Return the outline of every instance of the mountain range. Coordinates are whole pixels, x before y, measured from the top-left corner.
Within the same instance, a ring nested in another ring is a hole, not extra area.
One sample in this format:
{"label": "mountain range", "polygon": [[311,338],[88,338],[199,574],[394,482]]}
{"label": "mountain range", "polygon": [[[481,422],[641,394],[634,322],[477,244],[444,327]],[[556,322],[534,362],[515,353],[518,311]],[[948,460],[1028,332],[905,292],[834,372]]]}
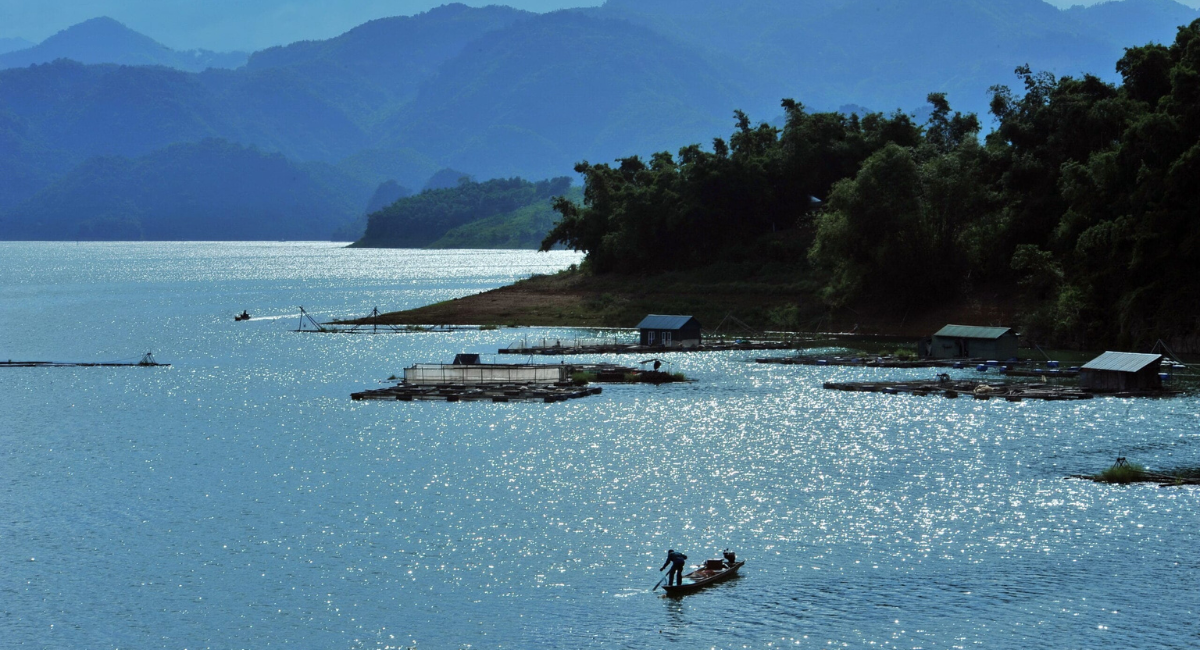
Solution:
{"label": "mountain range", "polygon": [[[821,111],[854,104],[884,111],[917,111],[929,92],[946,92],[956,109],[986,113],[989,86],[1014,82],[1013,69],[1024,64],[1060,75],[1090,72],[1114,81],[1112,65],[1126,46],[1173,39],[1176,27],[1200,18],[1200,12],[1169,0],[1131,0],[1060,10],[1040,0],[610,0],[601,7],[536,14],[500,6],[447,5],[422,14],[371,21],[333,39],[293,43],[247,55],[173,51],[106,18],[87,21],[31,47],[0,54],[0,112],[0,224],[0,237],[67,238],[116,232],[76,226],[91,219],[86,196],[112,196],[96,169],[171,188],[175,180],[142,172],[153,163],[203,179],[213,189],[231,181],[208,141],[238,148],[236,156],[287,165],[311,181],[324,211],[325,236],[359,218],[382,182],[416,189],[447,166],[482,180],[501,177],[548,178],[567,174],[578,161],[605,162],[621,156],[675,149],[728,132],[734,109],[744,109],[756,120],[775,120],[785,96]],[[190,237],[194,226],[162,232],[155,215],[170,213],[170,204],[134,192],[128,213],[143,225],[138,236]],[[273,213],[238,189],[248,219],[278,224]],[[94,210],[117,214],[120,204],[98,200]],[[291,237],[262,230],[263,239]],[[23,219],[42,226],[11,227]]]}
{"label": "mountain range", "polygon": [[158,65],[196,72],[211,68],[236,68],[245,64],[248,55],[243,52],[222,53],[205,50],[176,51],[107,17],[98,17],[70,27],[35,45],[21,39],[14,39],[16,47],[4,47],[0,40],[0,69],[20,67],[49,62],[58,59],[71,59],[85,64],[108,63],[127,65]]}

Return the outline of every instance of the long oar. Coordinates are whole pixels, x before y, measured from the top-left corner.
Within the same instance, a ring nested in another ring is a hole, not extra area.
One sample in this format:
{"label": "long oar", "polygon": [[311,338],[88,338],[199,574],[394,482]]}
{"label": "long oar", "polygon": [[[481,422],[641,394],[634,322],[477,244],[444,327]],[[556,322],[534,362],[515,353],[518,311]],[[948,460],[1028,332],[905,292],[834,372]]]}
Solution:
{"label": "long oar", "polygon": [[656,590],[662,583],[666,578],[668,576],[665,576],[659,580],[656,584],[652,590],[652,592]]}

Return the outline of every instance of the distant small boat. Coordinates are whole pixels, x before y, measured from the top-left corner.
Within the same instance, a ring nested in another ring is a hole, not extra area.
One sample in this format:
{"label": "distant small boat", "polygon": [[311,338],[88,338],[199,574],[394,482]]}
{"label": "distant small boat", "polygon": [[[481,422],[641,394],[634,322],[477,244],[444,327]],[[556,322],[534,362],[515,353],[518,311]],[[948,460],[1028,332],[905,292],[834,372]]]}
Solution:
{"label": "distant small boat", "polygon": [[710,585],[732,578],[745,563],[745,561],[735,561],[734,554],[726,552],[726,560],[714,559],[706,560],[704,566],[683,576],[685,580],[684,584],[663,587],[667,594],[672,596],[688,594],[702,589]]}
{"label": "distant small boat", "polygon": [[246,321],[251,319],[251,317],[246,310],[240,314],[235,316],[235,321]]}

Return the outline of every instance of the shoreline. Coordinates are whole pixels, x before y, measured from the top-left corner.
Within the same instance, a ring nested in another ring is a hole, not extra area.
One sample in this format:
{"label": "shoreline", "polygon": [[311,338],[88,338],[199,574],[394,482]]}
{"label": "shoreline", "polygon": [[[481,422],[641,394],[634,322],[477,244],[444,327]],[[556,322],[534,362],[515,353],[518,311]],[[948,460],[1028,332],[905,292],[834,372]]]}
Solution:
{"label": "shoreline", "polygon": [[632,328],[647,314],[693,314],[710,331],[716,329],[734,336],[748,328],[759,330],[785,330],[771,312],[788,307],[796,311],[796,333],[915,341],[930,335],[948,323],[993,323],[1016,327],[1016,309],[1011,298],[981,292],[973,302],[941,306],[916,313],[895,310],[881,305],[866,305],[829,314],[810,291],[797,285],[765,281],[720,282],[671,273],[652,276],[588,276],[574,270],[552,275],[539,275],[488,291],[412,309],[381,314],[377,320],[368,318],[339,321],[335,324],[438,325],[444,324],[510,327]]}

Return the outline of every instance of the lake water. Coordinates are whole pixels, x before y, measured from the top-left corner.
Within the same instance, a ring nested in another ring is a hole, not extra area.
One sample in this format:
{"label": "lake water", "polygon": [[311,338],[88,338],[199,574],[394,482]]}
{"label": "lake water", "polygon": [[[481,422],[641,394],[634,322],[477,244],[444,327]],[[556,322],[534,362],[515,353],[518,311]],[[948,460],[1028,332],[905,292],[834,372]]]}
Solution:
{"label": "lake water", "polygon": [[[352,402],[349,393],[373,387],[411,363],[447,360],[458,351],[490,353],[519,338],[575,336],[575,331],[545,329],[362,336],[294,333],[298,305],[326,318],[405,308],[473,293],[576,262],[573,253],[348,250],[327,244],[82,244],[0,243],[0,358],[69,361],[135,359],[148,349],[171,368],[0,369],[0,648],[722,648],[817,647],[924,648],[1195,648],[1200,638],[1200,490],[1105,486],[1063,478],[1106,468],[1119,453],[1155,469],[1200,465],[1200,405],[1195,395],[1166,400],[1006,403],[824,391],[822,381],[925,376],[929,370],[869,370],[755,364],[748,353],[671,355],[672,368],[697,381],[660,387],[607,386],[599,397],[556,404]],[[668,546],[701,561],[728,546],[748,561],[741,578],[679,600],[651,593]],[[231,321],[244,308],[255,321]]]}

